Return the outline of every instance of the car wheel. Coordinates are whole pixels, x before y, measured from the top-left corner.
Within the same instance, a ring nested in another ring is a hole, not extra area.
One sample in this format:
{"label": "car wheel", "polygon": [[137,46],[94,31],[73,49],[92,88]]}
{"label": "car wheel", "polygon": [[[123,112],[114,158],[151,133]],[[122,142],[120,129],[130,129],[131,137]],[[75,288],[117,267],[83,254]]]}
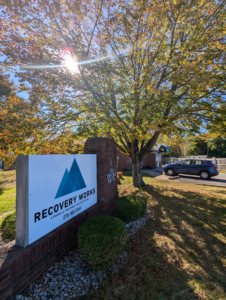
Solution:
{"label": "car wheel", "polygon": [[174,175],[174,170],[170,168],[170,169],[167,170],[167,175],[172,176]]}
{"label": "car wheel", "polygon": [[203,179],[209,179],[210,177],[210,176],[209,172],[205,171],[201,171],[200,173],[200,177]]}

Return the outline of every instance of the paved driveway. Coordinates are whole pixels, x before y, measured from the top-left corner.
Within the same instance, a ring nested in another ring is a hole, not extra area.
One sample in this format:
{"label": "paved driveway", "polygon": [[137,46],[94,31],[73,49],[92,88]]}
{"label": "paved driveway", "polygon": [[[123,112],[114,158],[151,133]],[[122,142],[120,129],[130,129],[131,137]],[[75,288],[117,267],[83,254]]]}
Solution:
{"label": "paved driveway", "polygon": [[213,186],[226,187],[226,173],[220,173],[219,175],[208,180],[204,180],[197,176],[190,175],[186,175],[170,176],[166,175],[162,173],[162,168],[157,168],[159,169],[143,169],[142,172],[145,172],[158,179],[163,180],[167,180],[179,182],[190,183],[204,185],[209,185]]}

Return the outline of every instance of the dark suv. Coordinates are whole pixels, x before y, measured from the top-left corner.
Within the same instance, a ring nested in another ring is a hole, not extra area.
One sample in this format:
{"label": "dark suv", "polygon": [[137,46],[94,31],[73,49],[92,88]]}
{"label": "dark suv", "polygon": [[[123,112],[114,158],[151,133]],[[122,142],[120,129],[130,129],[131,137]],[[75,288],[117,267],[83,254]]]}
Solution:
{"label": "dark suv", "polygon": [[193,159],[186,159],[188,160],[183,160],[177,163],[170,164],[166,165],[163,169],[165,174],[166,174],[170,176],[181,174],[199,175],[202,179],[209,179],[210,177],[218,175],[219,173],[217,165],[212,162],[207,160]]}

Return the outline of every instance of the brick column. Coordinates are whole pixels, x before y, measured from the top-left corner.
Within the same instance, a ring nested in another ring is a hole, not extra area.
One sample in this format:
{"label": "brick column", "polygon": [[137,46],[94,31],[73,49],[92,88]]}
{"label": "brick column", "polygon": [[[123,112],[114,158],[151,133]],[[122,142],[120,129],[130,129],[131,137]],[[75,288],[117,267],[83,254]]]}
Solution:
{"label": "brick column", "polygon": [[117,171],[116,146],[116,145],[113,139],[109,139],[104,137],[96,137],[92,138],[88,138],[85,144],[84,154],[96,154],[97,156],[97,201],[101,206],[101,210],[102,214],[111,215],[115,212],[116,201],[117,193],[117,176],[115,176]]}

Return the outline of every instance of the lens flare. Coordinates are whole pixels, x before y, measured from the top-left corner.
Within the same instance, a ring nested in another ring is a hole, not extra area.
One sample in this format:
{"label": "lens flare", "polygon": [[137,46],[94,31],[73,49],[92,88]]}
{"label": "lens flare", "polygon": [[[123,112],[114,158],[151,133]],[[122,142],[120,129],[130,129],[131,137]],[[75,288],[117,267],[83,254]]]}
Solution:
{"label": "lens flare", "polygon": [[22,69],[40,69],[59,68],[64,68],[66,67],[70,72],[75,73],[79,73],[79,70],[78,65],[81,65],[93,63],[100,61],[105,60],[109,58],[108,56],[104,57],[100,57],[98,58],[80,62],[77,61],[71,54],[67,53],[67,54],[62,55],[63,60],[62,64],[58,65],[26,65],[19,67]]}

